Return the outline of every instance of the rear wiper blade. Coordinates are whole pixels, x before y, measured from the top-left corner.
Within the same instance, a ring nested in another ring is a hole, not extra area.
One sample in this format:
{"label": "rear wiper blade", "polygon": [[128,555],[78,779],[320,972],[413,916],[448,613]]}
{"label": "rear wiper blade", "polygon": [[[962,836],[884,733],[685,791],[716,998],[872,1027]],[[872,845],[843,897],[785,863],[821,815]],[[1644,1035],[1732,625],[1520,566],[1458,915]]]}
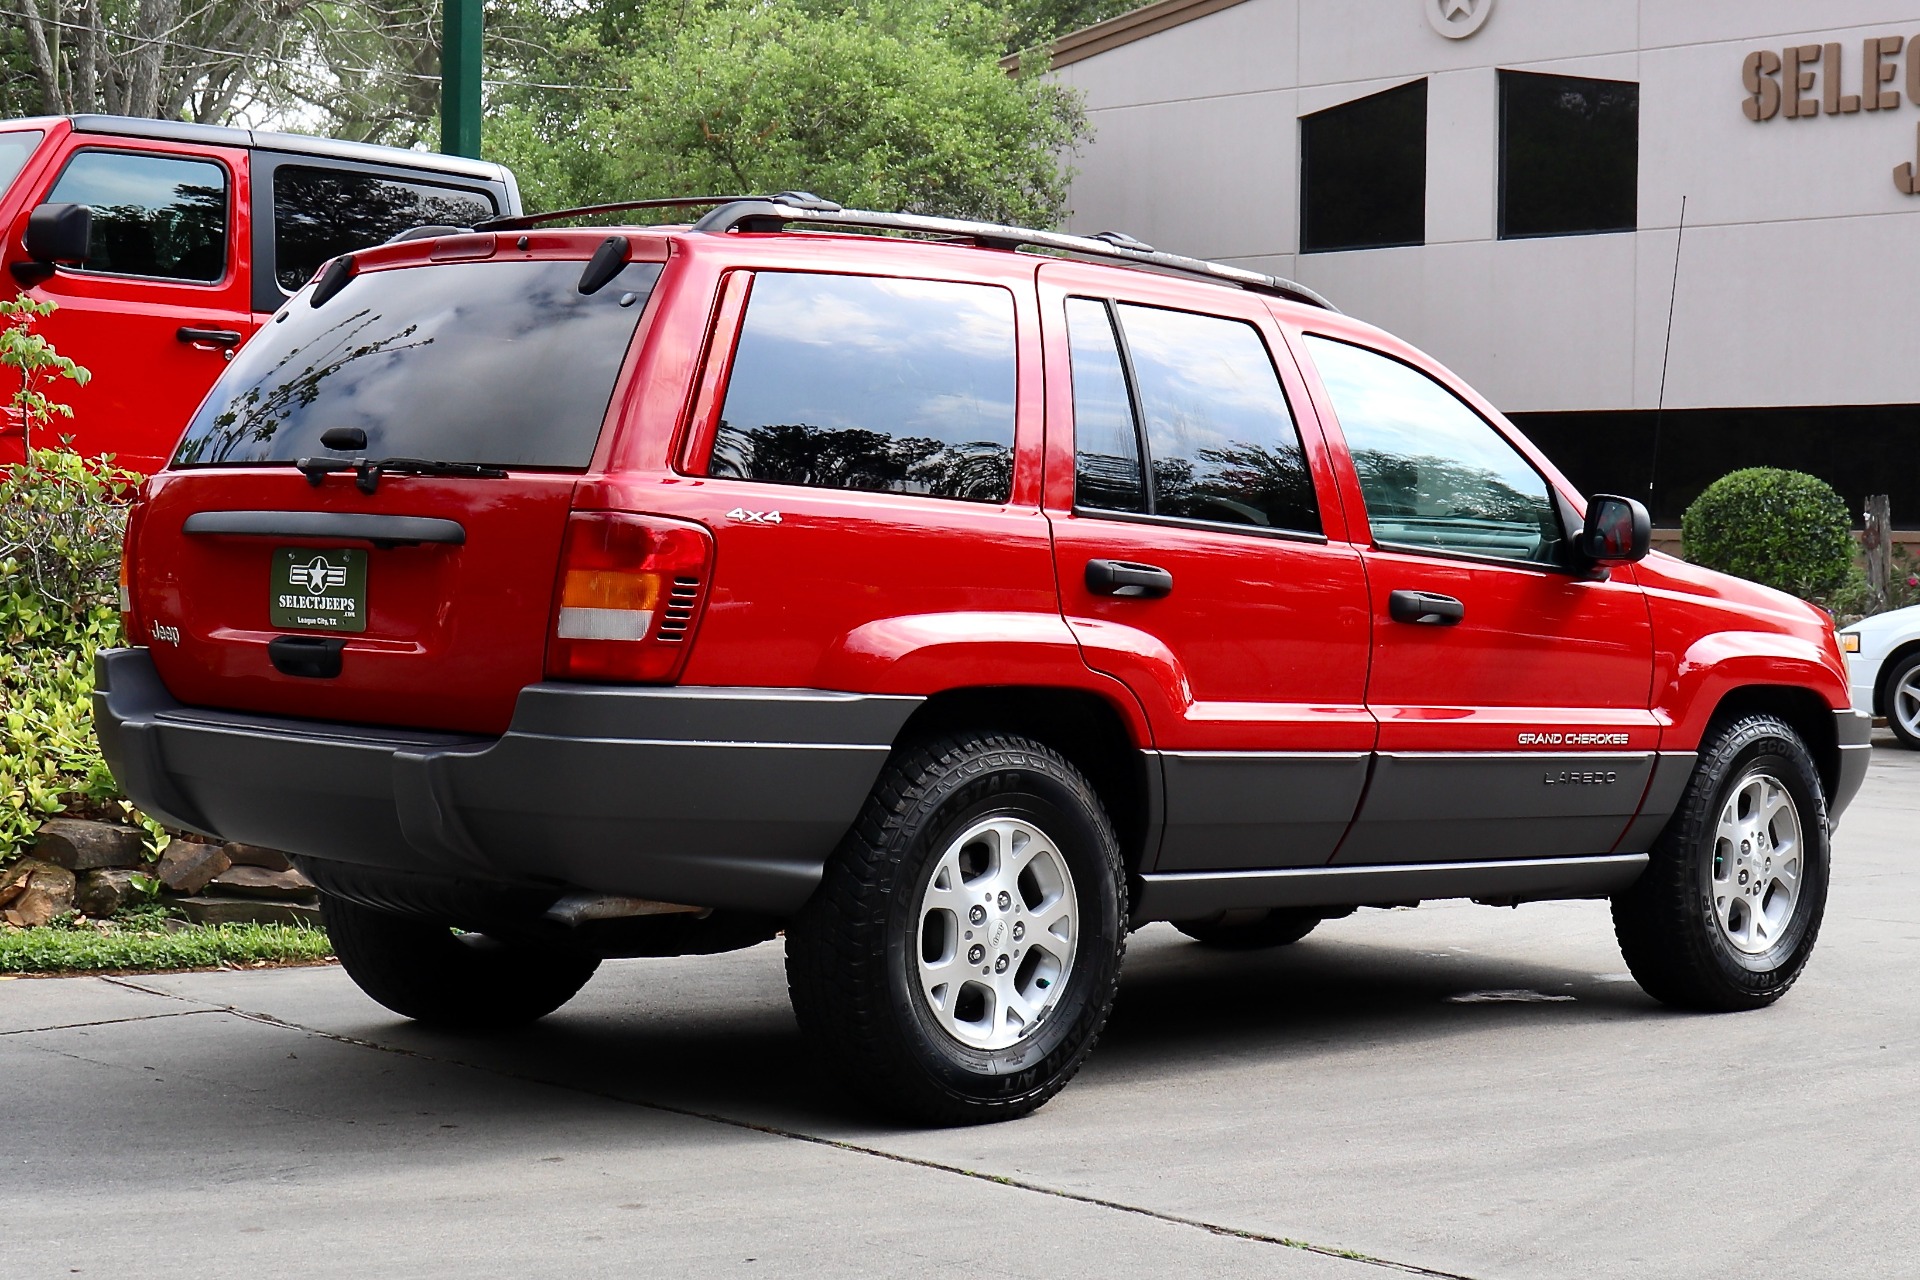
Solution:
{"label": "rear wiper blade", "polygon": [[488,479],[507,478],[507,470],[482,464],[399,457],[379,459],[357,458],[352,460],[302,457],[294,463],[313,487],[319,487],[326,474],[351,470],[355,473],[357,486],[363,493],[374,494],[383,473],[441,477],[459,477]]}

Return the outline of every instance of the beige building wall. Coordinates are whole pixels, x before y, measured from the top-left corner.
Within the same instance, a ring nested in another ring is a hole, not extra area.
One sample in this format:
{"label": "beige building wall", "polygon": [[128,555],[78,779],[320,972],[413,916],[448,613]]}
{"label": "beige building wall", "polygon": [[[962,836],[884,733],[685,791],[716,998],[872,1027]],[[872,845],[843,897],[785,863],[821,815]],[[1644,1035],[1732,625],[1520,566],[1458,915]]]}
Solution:
{"label": "beige building wall", "polygon": [[[1903,0],[1498,0],[1475,35],[1448,40],[1430,26],[1423,0],[1246,0],[1062,65],[1053,74],[1083,91],[1097,133],[1075,161],[1073,230],[1123,230],[1162,248],[1240,263],[1301,280],[1343,308],[1420,344],[1510,411],[1652,408],[1657,403],[1682,196],[1686,220],[1666,394],[1668,408],[1920,403],[1920,197],[1896,189],[1893,167],[1915,158],[1920,105],[1907,94],[1908,50],[1896,57],[1898,109],[1751,122],[1743,112],[1742,60],[1753,50],[1839,43],[1843,93],[1862,92],[1862,44],[1869,35],[1920,38],[1920,2]],[[1503,241],[1497,238],[1499,68],[1637,81],[1641,85],[1637,232]],[[1430,78],[1425,246],[1299,254],[1299,117],[1422,76]],[[1823,65],[1810,96],[1822,98]]]}

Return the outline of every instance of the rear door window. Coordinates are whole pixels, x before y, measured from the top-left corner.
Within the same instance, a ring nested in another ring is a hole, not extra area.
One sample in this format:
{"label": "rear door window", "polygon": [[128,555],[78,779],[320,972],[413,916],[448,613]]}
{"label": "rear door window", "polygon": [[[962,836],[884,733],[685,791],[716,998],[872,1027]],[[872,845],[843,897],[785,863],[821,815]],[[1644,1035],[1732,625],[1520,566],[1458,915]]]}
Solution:
{"label": "rear door window", "polygon": [[91,207],[92,229],[86,271],[211,284],[226,274],[228,231],[228,183],[226,169],[216,162],[165,155],[87,149],[73,155],[46,199],[50,203],[78,203]]}
{"label": "rear door window", "polygon": [[917,494],[990,503],[1006,502],[1010,494],[1015,415],[1015,326],[1012,294],[998,286],[836,275],[767,272],[754,279],[707,474],[823,488]]}
{"label": "rear door window", "polygon": [[13,132],[0,132],[0,192],[4,192],[37,149],[44,136],[42,131],[17,131]]}
{"label": "rear door window", "polygon": [[[1309,466],[1281,383],[1258,329],[1244,321],[1132,304],[1070,299],[1068,319],[1075,405],[1076,505],[1084,509],[1117,511],[1314,534],[1322,529]],[[1142,442],[1150,486],[1141,484]]]}
{"label": "rear door window", "polygon": [[583,469],[589,464],[625,354],[661,268],[658,263],[630,263],[612,282],[588,296],[578,292],[583,262],[562,260],[455,263],[362,272],[318,309],[299,296],[243,348],[190,423],[173,462],[177,466],[290,462],[302,456],[327,456],[319,435],[329,427],[361,427],[368,433],[367,457],[406,457],[534,468]]}
{"label": "rear door window", "polygon": [[275,276],[284,292],[296,292],[329,258],[382,243],[404,230],[425,225],[470,226],[497,213],[490,195],[481,192],[338,169],[281,164],[273,170]]}

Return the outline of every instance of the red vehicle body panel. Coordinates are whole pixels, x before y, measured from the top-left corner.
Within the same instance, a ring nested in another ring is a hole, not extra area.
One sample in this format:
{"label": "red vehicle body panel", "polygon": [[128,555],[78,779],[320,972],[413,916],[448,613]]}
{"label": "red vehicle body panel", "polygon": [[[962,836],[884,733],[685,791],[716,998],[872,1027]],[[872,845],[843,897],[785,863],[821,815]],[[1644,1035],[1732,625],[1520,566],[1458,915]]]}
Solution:
{"label": "red vehicle body panel", "polygon": [[[635,256],[667,261],[620,376],[591,465],[581,474],[516,473],[509,481],[390,479],[369,499],[341,475],[315,490],[288,466],[166,471],[150,486],[133,584],[142,625],[180,626],[182,643],[157,647],[153,658],[171,693],[191,704],[377,725],[501,733],[524,686],[540,680],[562,527],[569,509],[651,513],[704,524],[716,541],[711,577],[680,685],[920,695],[1009,686],[1087,691],[1113,707],[1136,749],[1264,760],[1292,753],[1422,758],[1461,753],[1527,759],[1588,750],[1580,735],[1625,754],[1692,750],[1718,702],[1735,690],[1782,685],[1837,711],[1848,706],[1843,665],[1828,622],[1807,605],[1660,557],[1597,578],[1375,546],[1340,425],[1300,338],[1307,331],[1344,338],[1397,358],[1441,381],[1498,428],[1577,509],[1581,497],[1499,413],[1428,358],[1371,327],[1328,312],[1119,269],[962,247],[822,235],[708,235],[672,230],[628,230]],[[1010,291],[1019,350],[1013,487],[1004,505],[712,478],[702,475],[754,274],[786,270],[974,282]],[[1073,510],[1073,407],[1061,306],[1068,295],[1120,298],[1248,320],[1261,331],[1299,423],[1327,533],[1322,539],[1261,536],[1225,528],[1090,516]],[[352,677],[323,683],[279,674],[268,661],[264,543],[182,535],[188,513],[242,507],[444,515],[468,526],[465,546],[375,551],[372,626],[350,641]],[[1162,601],[1092,596],[1081,578],[1086,560],[1105,557],[1169,566],[1181,588]],[[1391,622],[1385,598],[1401,587],[1444,592],[1467,602],[1468,622],[1446,629]],[[1378,780],[1301,860],[1349,858],[1390,790]],[[608,234],[604,229],[501,235],[498,254],[587,258]],[[360,253],[359,270],[431,269],[432,240]],[[1639,805],[1638,790],[1593,819],[1600,853],[1617,841]],[[1477,818],[1466,796],[1459,826],[1465,841]]]}
{"label": "red vehicle body panel", "polygon": [[7,243],[17,247],[32,207],[42,202],[75,155],[96,151],[184,157],[217,163],[226,171],[228,257],[220,280],[203,283],[60,271],[29,291],[31,295],[59,306],[37,329],[62,352],[112,354],[112,370],[83,387],[63,382],[56,397],[74,409],[73,419],[56,423],[53,430],[86,457],[110,451],[121,464],[142,471],[156,471],[170,455],[184,422],[218,374],[230,348],[206,342],[182,342],[181,328],[236,332],[249,338],[264,318],[253,314],[250,301],[251,239],[246,212],[251,206],[248,158],[244,150],[180,144],[154,139],[127,140],[78,134],[67,128],[42,149],[47,162],[33,184],[17,183],[16,232]]}
{"label": "red vehicle body panel", "polygon": [[[263,182],[256,226],[255,151],[208,139],[253,137],[243,130],[208,129],[198,141],[140,134],[141,122],[117,121],[101,133],[75,127],[75,117],[6,120],[5,132],[37,131],[44,135],[33,155],[0,196],[0,272],[27,260],[22,241],[32,209],[45,202],[72,160],[83,151],[184,158],[217,164],[226,172],[226,257],[220,279],[205,283],[63,268],[25,290],[31,298],[57,303],[59,310],[35,326],[56,348],[96,374],[85,387],[62,379],[44,391],[73,410],[72,418],[56,418],[34,446],[53,446],[65,439],[84,456],[111,454],[118,465],[147,474],[160,470],[171,456],[182,428],[237,349],[268,320],[273,304],[261,302],[260,276],[271,276],[273,263],[255,261],[256,231],[273,244],[273,196]],[[408,171],[404,152],[372,159],[377,149],[363,148],[358,162],[327,153],[330,143],[259,134],[258,152],[299,164],[448,185],[477,194],[475,179]],[[0,410],[0,465],[22,460],[26,441],[17,413]],[[239,335],[238,341],[196,340],[182,330]],[[155,131],[192,129],[163,121],[152,123]]]}

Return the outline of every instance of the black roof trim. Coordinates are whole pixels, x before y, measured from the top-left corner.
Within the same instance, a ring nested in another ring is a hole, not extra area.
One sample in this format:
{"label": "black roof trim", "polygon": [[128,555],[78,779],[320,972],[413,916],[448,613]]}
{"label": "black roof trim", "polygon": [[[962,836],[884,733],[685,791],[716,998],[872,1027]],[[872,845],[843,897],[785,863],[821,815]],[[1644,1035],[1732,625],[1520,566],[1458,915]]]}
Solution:
{"label": "black roof trim", "polygon": [[508,170],[494,163],[436,153],[301,135],[162,120],[94,114],[68,116],[74,132],[272,150],[294,154],[414,169],[512,185]]}
{"label": "black roof trim", "polygon": [[777,197],[740,199],[715,209],[692,225],[695,232],[777,231],[794,224],[906,232],[965,240],[984,246],[1009,249],[1032,248],[1051,250],[1074,257],[1165,272],[1265,293],[1336,312],[1340,309],[1312,289],[1287,279],[1224,264],[1159,251],[1119,232],[1085,236],[975,221],[922,215],[845,209],[805,193],[784,193]]}

